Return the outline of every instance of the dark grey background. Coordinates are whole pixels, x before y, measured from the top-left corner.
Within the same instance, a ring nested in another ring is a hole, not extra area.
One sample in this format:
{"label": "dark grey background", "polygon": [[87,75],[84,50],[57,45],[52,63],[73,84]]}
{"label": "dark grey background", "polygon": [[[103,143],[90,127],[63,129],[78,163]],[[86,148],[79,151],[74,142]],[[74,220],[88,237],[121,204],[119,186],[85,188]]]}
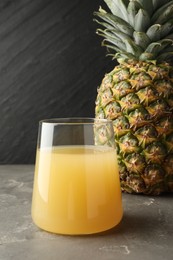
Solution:
{"label": "dark grey background", "polygon": [[23,163],[34,163],[38,124],[39,120],[47,118],[62,117],[75,117],[80,116],[93,117],[97,88],[101,81],[105,73],[109,71],[113,68],[114,64],[110,59],[105,57],[106,53],[106,49],[101,47],[101,38],[94,33],[98,25],[93,22],[93,12],[98,9],[100,5],[104,6],[103,1],[95,0],[91,1],[85,0],[2,0],[0,3],[0,164]]}

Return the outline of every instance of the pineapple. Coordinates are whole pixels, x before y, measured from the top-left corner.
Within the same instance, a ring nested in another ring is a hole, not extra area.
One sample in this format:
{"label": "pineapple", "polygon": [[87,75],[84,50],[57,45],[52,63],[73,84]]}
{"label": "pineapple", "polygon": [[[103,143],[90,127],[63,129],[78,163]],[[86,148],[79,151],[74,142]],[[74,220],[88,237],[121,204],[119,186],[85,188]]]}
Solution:
{"label": "pineapple", "polygon": [[158,195],[164,192],[173,192],[173,67],[170,62],[173,56],[173,1],[167,0],[104,0],[110,11],[109,13],[100,7],[99,11],[94,13],[95,20],[101,28],[97,29],[97,34],[103,37],[102,45],[107,47],[109,53],[118,63],[112,71],[106,74],[98,90],[96,102],[96,118],[107,118],[113,120],[114,131],[114,135],[118,157],[121,184],[122,190],[130,193]]}

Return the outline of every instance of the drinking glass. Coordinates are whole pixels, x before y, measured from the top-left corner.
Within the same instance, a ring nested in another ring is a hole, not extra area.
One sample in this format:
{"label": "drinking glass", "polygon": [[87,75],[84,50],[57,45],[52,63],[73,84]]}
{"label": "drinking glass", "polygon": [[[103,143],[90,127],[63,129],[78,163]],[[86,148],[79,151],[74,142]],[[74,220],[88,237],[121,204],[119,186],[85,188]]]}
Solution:
{"label": "drinking glass", "polygon": [[112,121],[104,119],[84,118],[60,118],[56,119],[43,120],[39,124],[38,141],[35,170],[32,205],[32,217],[35,224],[42,229],[53,233],[73,235],[90,234],[104,231],[110,229],[119,223],[123,214],[119,174],[115,147]]}

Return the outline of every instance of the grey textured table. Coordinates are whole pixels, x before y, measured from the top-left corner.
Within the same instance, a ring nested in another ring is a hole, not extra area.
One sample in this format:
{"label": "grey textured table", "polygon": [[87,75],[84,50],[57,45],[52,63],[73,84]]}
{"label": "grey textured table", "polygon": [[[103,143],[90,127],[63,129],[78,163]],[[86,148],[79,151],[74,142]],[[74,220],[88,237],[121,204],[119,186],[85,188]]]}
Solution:
{"label": "grey textured table", "polygon": [[117,260],[151,260],[173,260],[173,195],[166,195],[158,197],[151,197],[136,195],[123,194],[124,216],[120,225],[112,230],[101,234],[85,236],[66,236],[50,234],[39,229],[33,224],[30,213],[33,180],[34,166],[29,165],[5,166],[0,166],[0,260],[28,260],[68,260],[72,259],[77,260]]}

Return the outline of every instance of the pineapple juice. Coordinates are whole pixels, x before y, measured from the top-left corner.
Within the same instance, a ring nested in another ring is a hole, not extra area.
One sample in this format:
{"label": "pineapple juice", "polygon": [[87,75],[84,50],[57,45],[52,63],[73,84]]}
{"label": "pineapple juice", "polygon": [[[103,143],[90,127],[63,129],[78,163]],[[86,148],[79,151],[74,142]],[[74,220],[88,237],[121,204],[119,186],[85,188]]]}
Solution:
{"label": "pineapple juice", "polygon": [[122,206],[120,184],[116,154],[113,148],[97,146],[61,146],[50,149],[44,148],[37,150],[37,155],[35,171],[35,177],[33,194],[32,215],[35,224],[44,229],[51,232],[66,234],[86,234],[98,232],[106,230],[118,224],[122,217]]}

